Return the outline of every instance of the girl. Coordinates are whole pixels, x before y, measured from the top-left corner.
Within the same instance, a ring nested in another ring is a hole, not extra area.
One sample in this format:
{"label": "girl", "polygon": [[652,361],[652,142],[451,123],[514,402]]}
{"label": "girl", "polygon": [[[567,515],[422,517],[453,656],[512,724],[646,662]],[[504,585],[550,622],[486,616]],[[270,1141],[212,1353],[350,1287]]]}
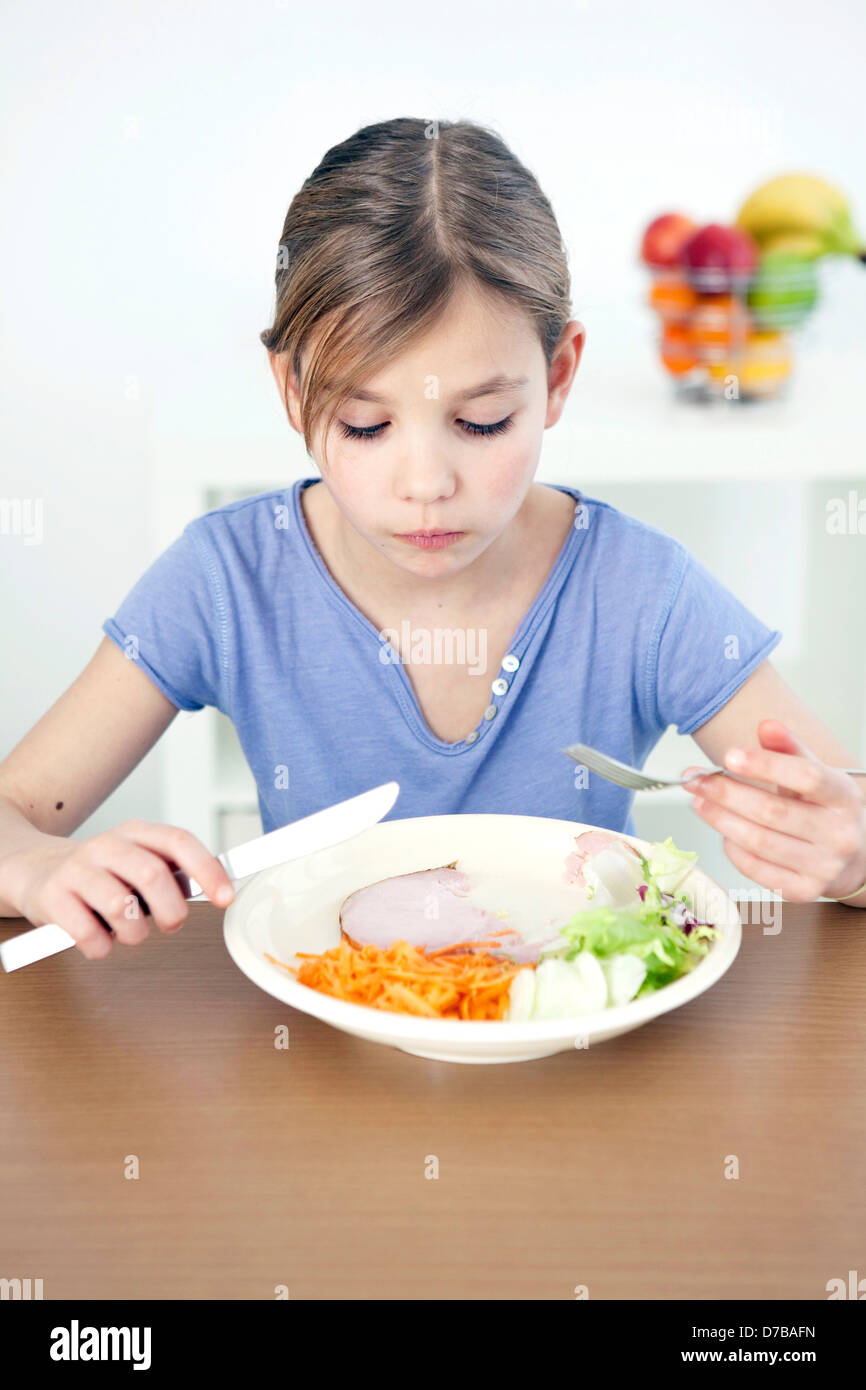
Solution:
{"label": "girl", "polygon": [[494,133],[475,124],[403,118],[368,126],[329,151],[290,204],[278,252],[275,322],[261,335],[286,412],[322,475],[218,508],[193,521],[143,575],[111,619],[91,664],[0,765],[0,911],[63,924],[89,958],[107,954],[113,942],[95,912],[128,944],[146,936],[150,919],[123,915],[130,888],[140,890],[160,931],[177,930],[188,911],[170,867],[187,870],[219,906],[231,901],[231,883],[214,857],[184,829],[133,821],[81,842],[67,839],[152,747],[179,710],[215,705],[232,719],[256,779],[265,832],[392,778],[401,784],[396,817],[489,811],[565,818],[635,834],[630,793],[576,767],[560,750],[578,739],[639,767],[670,723],[693,737],[706,756],[754,779],[750,786],[716,774],[703,778],[694,809],[723,835],[727,856],[744,875],[796,902],[826,895],[866,907],[866,806],[856,780],[838,769],[857,762],[779,678],[767,657],[782,638],[746,609],[681,543],[575,488],[533,483],[545,430],[560,419],[583,351],[584,329],[571,315],[568,263],[554,215],[536,180]]}

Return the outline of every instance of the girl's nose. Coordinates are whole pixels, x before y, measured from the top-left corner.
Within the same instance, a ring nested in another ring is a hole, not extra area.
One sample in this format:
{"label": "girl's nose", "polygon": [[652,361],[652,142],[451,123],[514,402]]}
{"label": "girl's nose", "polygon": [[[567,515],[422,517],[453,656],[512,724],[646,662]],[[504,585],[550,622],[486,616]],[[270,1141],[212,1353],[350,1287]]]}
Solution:
{"label": "girl's nose", "polygon": [[396,494],[404,501],[419,508],[431,508],[448,502],[454,496],[455,484],[453,477],[439,469],[413,467],[402,472],[395,487]]}

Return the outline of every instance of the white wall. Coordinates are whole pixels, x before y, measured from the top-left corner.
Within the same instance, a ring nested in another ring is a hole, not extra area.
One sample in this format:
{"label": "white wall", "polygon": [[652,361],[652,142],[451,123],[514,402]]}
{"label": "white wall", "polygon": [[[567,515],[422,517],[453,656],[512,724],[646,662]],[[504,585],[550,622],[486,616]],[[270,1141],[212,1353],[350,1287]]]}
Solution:
{"label": "white wall", "polygon": [[[50,4],[6,3],[0,16],[3,206],[0,247],[4,328],[0,353],[0,496],[43,498],[46,533],[39,547],[2,535],[2,755],[81,670],[100,640],[100,626],[155,554],[154,460],[162,437],[187,437],[198,456],[209,439],[272,440],[288,435],[257,333],[270,321],[274,257],[287,204],[327,148],[364,124],[398,115],[468,117],[491,123],[538,176],[553,204],[569,247],[576,310],[589,326],[587,354],[569,411],[584,411],[606,392],[626,419],[640,392],[666,391],[652,359],[634,247],[645,221],[668,206],[681,206],[699,219],[727,221],[751,186],[786,168],[812,168],[846,187],[866,229],[866,144],[861,138],[864,20],[850,3],[730,3],[715,9],[694,4],[582,3],[517,6],[441,3],[431,7],[196,3]],[[859,373],[866,302],[866,270],[845,266],[838,301],[824,327]],[[158,820],[160,806],[153,753],[83,829],[90,832],[133,814]],[[862,404],[852,393],[851,455],[839,473],[861,468]]]}

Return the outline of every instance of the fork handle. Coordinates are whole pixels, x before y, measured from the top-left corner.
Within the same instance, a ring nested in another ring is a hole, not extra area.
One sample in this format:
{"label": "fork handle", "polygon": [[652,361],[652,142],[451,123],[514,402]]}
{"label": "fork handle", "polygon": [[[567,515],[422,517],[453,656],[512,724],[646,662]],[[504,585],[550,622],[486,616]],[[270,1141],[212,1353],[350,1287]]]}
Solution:
{"label": "fork handle", "polygon": [[[725,768],[716,767],[703,770],[686,779],[682,779],[680,785],[696,780],[701,777],[709,776],[716,772],[721,773],[734,780],[751,785],[757,780],[764,779],[749,778],[739,775]],[[839,771],[850,775],[866,777],[866,769],[834,768]]]}
{"label": "fork handle", "polygon": [[[858,776],[866,776],[866,769],[848,768],[836,768],[832,769],[851,775]],[[736,777],[736,775],[727,769],[722,768],[718,768],[713,770],[725,772],[727,775]],[[747,780],[745,779],[738,779],[739,780]]]}

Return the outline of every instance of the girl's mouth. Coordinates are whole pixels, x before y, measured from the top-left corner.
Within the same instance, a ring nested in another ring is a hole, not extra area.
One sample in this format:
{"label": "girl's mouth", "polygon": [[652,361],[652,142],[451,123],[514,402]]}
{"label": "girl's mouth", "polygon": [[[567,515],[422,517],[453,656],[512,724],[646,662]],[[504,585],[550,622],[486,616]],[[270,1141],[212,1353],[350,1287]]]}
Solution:
{"label": "girl's mouth", "polygon": [[422,549],[437,549],[444,548],[460,540],[465,533],[461,532],[443,532],[423,533],[399,535],[396,538]]}

